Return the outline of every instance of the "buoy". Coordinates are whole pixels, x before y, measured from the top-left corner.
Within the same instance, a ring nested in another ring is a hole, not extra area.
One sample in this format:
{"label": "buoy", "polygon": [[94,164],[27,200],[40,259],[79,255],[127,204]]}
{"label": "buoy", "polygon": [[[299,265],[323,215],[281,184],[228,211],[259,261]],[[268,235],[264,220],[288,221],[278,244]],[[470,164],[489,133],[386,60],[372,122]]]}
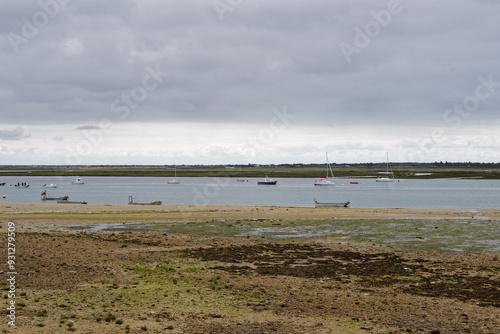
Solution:
{"label": "buoy", "polygon": [[3,195],[3,198],[6,198],[6,195]]}

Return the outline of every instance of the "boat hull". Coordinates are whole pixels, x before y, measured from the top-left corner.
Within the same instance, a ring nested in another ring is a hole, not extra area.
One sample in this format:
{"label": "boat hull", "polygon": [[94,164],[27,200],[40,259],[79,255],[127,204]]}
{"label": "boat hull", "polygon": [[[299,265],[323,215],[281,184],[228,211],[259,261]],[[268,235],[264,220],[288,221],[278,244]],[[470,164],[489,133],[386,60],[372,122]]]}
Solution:
{"label": "boat hull", "polygon": [[277,181],[260,181],[259,180],[258,185],[276,185],[277,183]]}
{"label": "boat hull", "polygon": [[85,201],[75,201],[61,200],[57,200],[57,203],[62,204],[87,204],[87,202]]}
{"label": "boat hull", "polygon": [[85,180],[82,179],[82,178],[78,178],[70,183],[73,183],[71,184],[81,185],[85,184]]}
{"label": "boat hull", "polygon": [[69,197],[70,196],[54,197],[46,196],[42,196],[42,200],[62,200],[67,201]]}
{"label": "boat hull", "polygon": [[334,182],[328,181],[319,181],[314,183],[315,186],[334,186],[335,184]]}
{"label": "boat hull", "polygon": [[345,202],[318,202],[315,198],[314,200],[316,209],[317,208],[335,208],[348,207],[350,203],[349,201]]}
{"label": "boat hull", "polygon": [[266,175],[265,179],[262,181],[258,181],[257,184],[260,185],[276,185],[278,181],[277,180],[273,180],[271,179]]}
{"label": "boat hull", "polygon": [[128,200],[128,204],[131,205],[161,205],[162,203],[162,201],[144,202],[137,202],[137,201],[134,197],[129,195]]}
{"label": "boat hull", "polygon": [[377,177],[376,182],[393,182],[393,179],[385,178],[378,178]]}
{"label": "boat hull", "polygon": [[148,202],[150,203],[144,202],[145,203],[141,202],[136,202],[128,203],[128,205],[161,205],[162,203],[162,201],[156,201],[152,202]]}

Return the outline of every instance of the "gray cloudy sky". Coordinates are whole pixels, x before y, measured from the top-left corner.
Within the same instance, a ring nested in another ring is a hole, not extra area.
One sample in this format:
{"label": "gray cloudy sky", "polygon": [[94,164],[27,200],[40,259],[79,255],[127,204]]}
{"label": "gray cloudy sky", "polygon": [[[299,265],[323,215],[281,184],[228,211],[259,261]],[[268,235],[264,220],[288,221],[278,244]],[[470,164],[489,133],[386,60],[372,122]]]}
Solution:
{"label": "gray cloudy sky", "polygon": [[484,0],[449,0],[439,1],[383,0],[338,1],[316,0],[194,0],[190,1],[146,0],[10,0],[0,2],[0,94],[1,112],[0,135],[0,164],[183,164],[324,162],[324,152],[328,151],[332,162],[384,161],[387,151],[392,161],[500,161],[499,109],[500,97],[500,2]]}

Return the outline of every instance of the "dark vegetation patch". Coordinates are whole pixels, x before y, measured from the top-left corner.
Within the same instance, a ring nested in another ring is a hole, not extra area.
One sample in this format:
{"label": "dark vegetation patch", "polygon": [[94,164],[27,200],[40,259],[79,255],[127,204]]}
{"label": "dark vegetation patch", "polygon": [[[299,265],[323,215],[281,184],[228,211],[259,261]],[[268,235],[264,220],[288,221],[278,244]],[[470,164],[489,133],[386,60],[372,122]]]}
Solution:
{"label": "dark vegetation patch", "polygon": [[[306,278],[327,278],[339,281],[354,281],[367,288],[390,287],[404,293],[434,297],[454,298],[463,301],[472,301],[482,306],[489,306],[500,307],[500,281],[494,277],[499,272],[498,268],[490,268],[486,271],[479,268],[461,268],[459,263],[436,263],[423,259],[405,259],[393,253],[376,253],[370,254],[351,251],[335,251],[321,245],[285,243],[287,244],[265,244],[191,249],[183,251],[185,255],[207,261],[217,261],[225,264],[212,267],[236,274],[242,275],[252,273],[275,276],[279,275]],[[441,270],[443,266],[447,266],[446,270]]]}

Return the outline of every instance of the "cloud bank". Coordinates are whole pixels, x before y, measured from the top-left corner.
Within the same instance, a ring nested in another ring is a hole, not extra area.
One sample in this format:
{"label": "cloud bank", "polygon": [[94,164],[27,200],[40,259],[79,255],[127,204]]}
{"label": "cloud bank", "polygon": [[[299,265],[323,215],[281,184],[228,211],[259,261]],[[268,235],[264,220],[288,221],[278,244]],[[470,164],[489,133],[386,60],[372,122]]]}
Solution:
{"label": "cloud bank", "polygon": [[[22,163],[182,163],[321,162],[326,150],[342,162],[383,161],[388,150],[393,160],[499,161],[500,157],[497,133],[499,128],[500,76],[497,65],[500,4],[490,1],[344,1],[202,1],[93,1],[41,0],[20,2],[7,1],[0,4],[0,60],[2,119],[0,139],[8,149],[0,151],[0,164],[15,161]],[[286,125],[275,123],[276,110],[286,110],[291,117]]]}

